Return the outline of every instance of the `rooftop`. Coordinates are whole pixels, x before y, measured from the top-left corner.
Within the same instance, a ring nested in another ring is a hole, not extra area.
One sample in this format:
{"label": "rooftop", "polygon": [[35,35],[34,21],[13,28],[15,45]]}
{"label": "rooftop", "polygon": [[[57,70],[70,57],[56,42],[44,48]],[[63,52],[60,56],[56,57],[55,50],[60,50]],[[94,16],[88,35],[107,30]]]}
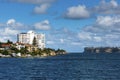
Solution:
{"label": "rooftop", "polygon": [[31,30],[26,33],[35,33],[35,32]]}

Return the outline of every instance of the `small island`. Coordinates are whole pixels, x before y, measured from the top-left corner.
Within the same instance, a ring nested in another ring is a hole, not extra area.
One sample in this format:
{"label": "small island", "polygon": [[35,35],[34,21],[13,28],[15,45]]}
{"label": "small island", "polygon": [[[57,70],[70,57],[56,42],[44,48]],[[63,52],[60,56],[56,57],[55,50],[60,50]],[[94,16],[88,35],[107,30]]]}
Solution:
{"label": "small island", "polygon": [[62,54],[66,54],[66,51],[62,49],[57,49],[57,50],[49,48],[46,48],[42,49],[38,47],[35,45],[26,44],[20,43],[19,42],[13,43],[12,41],[8,40],[6,43],[0,42],[0,57],[42,57],[53,56]]}

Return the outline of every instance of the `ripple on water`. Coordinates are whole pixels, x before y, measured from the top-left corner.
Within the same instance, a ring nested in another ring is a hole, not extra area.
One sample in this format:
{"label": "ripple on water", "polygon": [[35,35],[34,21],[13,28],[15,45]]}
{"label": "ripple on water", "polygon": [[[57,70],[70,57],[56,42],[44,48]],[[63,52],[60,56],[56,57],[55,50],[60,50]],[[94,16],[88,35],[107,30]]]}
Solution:
{"label": "ripple on water", "polygon": [[[114,56],[110,55],[103,54],[99,55],[95,54],[88,55],[90,54],[84,55],[86,54],[66,54],[68,55],[57,56],[45,58],[35,58],[31,59],[19,58],[0,58],[0,80],[120,80],[120,75],[119,77],[120,71],[120,60],[118,56],[120,56],[120,54],[114,54]],[[117,55],[117,59],[116,57]]]}

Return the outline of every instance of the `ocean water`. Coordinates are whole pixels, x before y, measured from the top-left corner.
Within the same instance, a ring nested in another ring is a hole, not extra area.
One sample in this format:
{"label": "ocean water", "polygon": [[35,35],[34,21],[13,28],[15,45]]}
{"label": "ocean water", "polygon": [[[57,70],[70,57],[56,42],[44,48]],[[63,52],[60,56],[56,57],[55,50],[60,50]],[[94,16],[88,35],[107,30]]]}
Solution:
{"label": "ocean water", "polygon": [[52,57],[42,58],[0,58],[0,80],[120,80],[120,53],[116,54],[83,54],[74,53],[70,54],[62,55]]}

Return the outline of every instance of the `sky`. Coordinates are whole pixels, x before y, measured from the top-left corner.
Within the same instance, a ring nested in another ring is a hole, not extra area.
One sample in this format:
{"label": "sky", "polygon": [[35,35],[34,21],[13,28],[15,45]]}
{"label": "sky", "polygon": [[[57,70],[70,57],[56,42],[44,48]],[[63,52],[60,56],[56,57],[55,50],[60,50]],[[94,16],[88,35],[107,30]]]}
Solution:
{"label": "sky", "polygon": [[84,47],[108,47],[106,46],[115,47],[120,47],[120,0],[0,0],[0,42],[4,42],[8,40],[15,42],[17,41],[17,34],[31,30],[35,31],[37,33],[44,33],[46,36],[46,47],[48,48],[52,48],[56,49],[61,48],[59,49],[64,49],[69,52],[82,52],[84,49]]}

